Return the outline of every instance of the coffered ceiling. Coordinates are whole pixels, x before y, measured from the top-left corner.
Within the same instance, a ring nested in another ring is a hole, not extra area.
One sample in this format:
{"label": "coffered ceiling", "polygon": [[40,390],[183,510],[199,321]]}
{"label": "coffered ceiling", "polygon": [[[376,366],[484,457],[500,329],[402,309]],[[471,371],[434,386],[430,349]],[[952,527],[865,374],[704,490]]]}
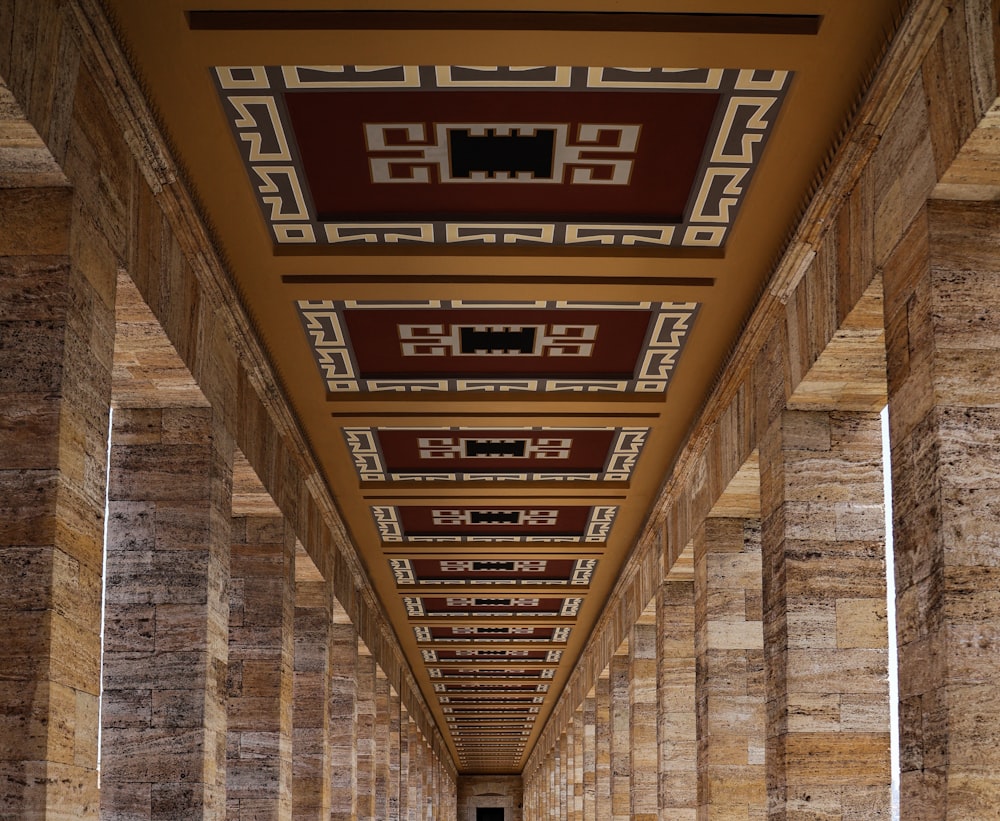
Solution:
{"label": "coffered ceiling", "polygon": [[362,8],[315,0],[281,3],[258,0],[108,0],[113,19],[197,196],[287,398],[323,469],[325,480],[431,709],[464,772],[518,772],[647,520],[648,512],[884,47],[898,11],[895,0],[759,0],[492,3],[488,12],[446,2],[364,3]]}

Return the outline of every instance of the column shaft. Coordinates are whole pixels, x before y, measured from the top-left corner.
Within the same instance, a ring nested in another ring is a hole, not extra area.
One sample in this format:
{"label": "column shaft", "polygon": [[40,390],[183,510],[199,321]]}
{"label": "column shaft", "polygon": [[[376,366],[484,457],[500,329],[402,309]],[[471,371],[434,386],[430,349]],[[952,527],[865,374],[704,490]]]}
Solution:
{"label": "column shaft", "polygon": [[696,817],[697,797],[697,747],[695,721],[696,680],[694,634],[694,588],[691,580],[669,580],[661,584],[658,594],[656,634],[657,642],[657,733],[659,753],[659,818],[674,821],[690,821]]}
{"label": "column shaft", "polygon": [[0,816],[96,818],[97,812],[97,726],[99,685],[101,582],[105,469],[114,325],[114,271],[101,272],[71,260],[69,247],[72,192],[68,189],[10,189],[0,191],[0,540],[0,619],[6,627],[0,651]]}
{"label": "column shaft", "polygon": [[389,818],[388,799],[389,795],[390,765],[389,747],[390,731],[390,708],[389,683],[382,670],[376,666],[374,701],[374,796],[375,802],[374,817],[380,821]]}
{"label": "column shaft", "polygon": [[765,722],[760,534],[759,519],[709,518],[695,536],[695,607],[698,672],[697,688],[699,821],[715,818],[746,819],[761,817],[766,809],[766,789],[764,768]]}
{"label": "column shaft", "polygon": [[388,752],[389,756],[388,767],[388,818],[392,821],[397,821],[400,817],[400,789],[401,755],[400,725],[401,711],[400,697],[390,685],[388,711],[389,728],[388,739]]}
{"label": "column shaft", "polygon": [[596,766],[595,789],[595,818],[600,819],[612,818],[611,732],[611,703],[610,678],[606,671],[598,679],[595,688],[595,754]]}
{"label": "column shaft", "polygon": [[101,803],[105,817],[219,819],[225,816],[226,770],[226,679],[228,648],[230,534],[233,440],[210,408],[117,409],[114,416],[110,475],[104,674],[104,716]]}
{"label": "column shaft", "polygon": [[412,777],[411,768],[410,738],[411,734],[410,726],[412,722],[405,706],[401,702],[400,707],[399,762],[399,818],[403,821],[408,821],[409,817],[410,797],[410,786]]}
{"label": "column shaft", "polygon": [[325,581],[301,581],[296,582],[295,595],[294,704],[293,725],[293,821],[328,821],[331,813],[331,763],[329,734],[330,724],[329,660],[331,619],[329,602],[331,594],[330,585]]}
{"label": "column shaft", "polygon": [[335,599],[332,603],[335,622],[330,626],[329,685],[329,739],[331,763],[331,820],[336,821],[353,821],[358,815],[357,795],[358,791],[356,746],[357,726],[358,646],[357,632]]}
{"label": "column shaft", "polygon": [[356,758],[357,774],[357,816],[360,821],[381,821],[376,814],[376,797],[377,775],[376,752],[376,690],[377,666],[372,656],[359,648],[357,666],[357,718],[354,754]]}
{"label": "column shaft", "polygon": [[818,814],[872,819],[889,817],[890,801],[886,616],[885,605],[884,514],[879,414],[862,412],[784,411],[763,437],[760,450],[761,478],[765,660],[767,696],[766,768],[770,819],[812,819]]}
{"label": "column shaft", "polygon": [[596,698],[593,690],[590,695],[584,700],[583,711],[583,817],[584,821],[596,821],[596,779],[597,775],[596,720]]}
{"label": "column shaft", "polygon": [[294,652],[294,577],[295,535],[281,517],[241,516],[232,518],[227,721],[226,801],[228,821],[264,821],[290,818],[292,807],[292,727]]}
{"label": "column shaft", "polygon": [[623,652],[614,655],[610,664],[611,728],[611,820],[616,821],[625,821],[630,818],[631,806],[631,745],[629,687],[629,668],[627,642]]}
{"label": "column shaft", "polygon": [[630,631],[628,663],[630,748],[631,759],[630,766],[631,820],[636,821],[657,821],[659,788],[657,736],[658,715],[657,702],[657,633],[654,612],[643,615]]}
{"label": "column shaft", "polygon": [[1000,562],[997,555],[1000,542],[1000,477],[997,304],[1000,275],[996,203],[930,202],[927,221],[920,219],[896,249],[885,270],[885,295],[899,654],[902,818],[918,821],[988,818],[996,814],[1000,799],[995,760],[1000,740],[997,683],[1000,678]]}

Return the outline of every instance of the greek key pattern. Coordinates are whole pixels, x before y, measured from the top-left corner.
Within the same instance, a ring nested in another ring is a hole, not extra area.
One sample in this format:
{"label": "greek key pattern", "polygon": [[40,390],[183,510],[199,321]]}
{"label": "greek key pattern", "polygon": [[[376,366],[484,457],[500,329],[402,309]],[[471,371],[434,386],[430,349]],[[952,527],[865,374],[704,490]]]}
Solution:
{"label": "greek key pattern", "polygon": [[372,514],[380,538],[383,543],[466,543],[474,544],[495,543],[587,543],[602,544],[607,542],[618,508],[614,506],[593,506],[585,530],[583,534],[561,534],[552,536],[536,535],[519,535],[497,534],[488,536],[464,534],[448,534],[424,536],[411,536],[404,533],[398,508],[394,506],[371,506]]}
{"label": "greek key pattern", "polygon": [[[649,428],[575,428],[572,430],[614,430],[614,445],[601,472],[535,471],[509,473],[472,471],[436,472],[388,471],[377,433],[382,430],[406,430],[406,428],[380,427],[350,427],[341,430],[361,481],[382,482],[470,482],[474,481],[493,482],[516,481],[608,481],[623,482],[629,480],[646,440]],[[471,437],[484,428],[466,427],[419,428],[421,430],[440,431],[442,438],[452,433],[457,437]],[[543,433],[553,428],[533,427],[529,428],[511,428],[512,431],[535,432]]]}
{"label": "greek key pattern", "polygon": [[[556,301],[482,303],[460,300],[431,300],[420,302],[388,302],[321,300],[298,300],[295,306],[328,393],[363,392],[423,392],[434,391],[507,393],[511,392],[664,393],[698,314],[699,303],[675,303],[645,302],[614,304]],[[360,375],[343,316],[344,310],[403,308],[408,309],[471,308],[480,309],[544,309],[633,310],[652,311],[654,320],[631,380],[539,378],[519,379],[427,378],[365,379]],[[385,475],[384,462],[375,440],[359,432],[356,446],[348,439],[349,449],[359,448],[354,462],[362,474]],[[552,473],[538,473],[539,480],[551,478]],[[413,474],[397,474],[412,479]]]}
{"label": "greek key pattern", "polygon": [[[277,245],[315,244],[326,245],[392,246],[403,244],[472,245],[583,245],[617,247],[722,247],[747,189],[792,78],[792,72],[772,70],[535,66],[218,66],[213,74],[226,114],[263,215]],[[411,221],[321,222],[308,199],[302,167],[283,102],[285,91],[324,90],[367,92],[380,89],[420,91],[465,90],[586,90],[612,93],[630,90],[718,93],[723,100],[695,182],[695,192],[679,225],[551,222],[497,223],[493,222]]]}
{"label": "greek key pattern", "polygon": [[399,519],[398,510],[395,506],[372,506],[372,511],[380,537],[384,543],[403,542],[403,537],[402,525]]}
{"label": "greek key pattern", "polygon": [[589,585],[594,571],[597,565],[597,560],[577,560],[574,565],[572,575],[570,580],[570,584],[576,586],[584,586]]}

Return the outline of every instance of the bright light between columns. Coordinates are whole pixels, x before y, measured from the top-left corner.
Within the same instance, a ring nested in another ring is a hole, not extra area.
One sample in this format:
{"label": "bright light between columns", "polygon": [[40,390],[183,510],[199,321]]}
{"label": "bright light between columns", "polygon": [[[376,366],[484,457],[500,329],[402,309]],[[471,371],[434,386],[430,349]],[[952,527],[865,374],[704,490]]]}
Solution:
{"label": "bright light between columns", "polygon": [[900,761],[898,659],[897,648],[893,536],[892,482],[891,477],[891,452],[888,421],[888,405],[881,411],[884,486],[886,563],[887,585],[888,670],[889,678],[890,734],[892,809],[892,820],[897,821],[900,817]]}

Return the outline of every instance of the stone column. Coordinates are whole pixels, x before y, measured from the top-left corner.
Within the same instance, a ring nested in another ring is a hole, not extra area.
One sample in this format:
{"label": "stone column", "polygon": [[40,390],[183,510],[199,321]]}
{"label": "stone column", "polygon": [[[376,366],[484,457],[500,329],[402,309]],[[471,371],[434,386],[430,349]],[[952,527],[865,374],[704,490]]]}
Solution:
{"label": "stone column", "polygon": [[407,821],[418,821],[420,817],[420,811],[422,800],[420,789],[420,782],[421,766],[419,730],[411,718],[409,726],[408,758],[409,762],[408,773],[408,784]]}
{"label": "stone column", "polygon": [[582,821],[583,817],[585,771],[584,754],[584,729],[583,712],[582,707],[575,711],[573,721],[574,750],[573,755],[574,770],[573,777],[574,786],[573,817],[576,821]]}
{"label": "stone column", "polygon": [[695,632],[697,653],[698,787],[699,819],[750,819],[764,816],[767,801],[764,766],[765,710],[761,575],[760,524],[758,519],[728,518],[708,518],[695,536]]}
{"label": "stone column", "polygon": [[576,766],[575,749],[575,732],[574,721],[570,719],[564,735],[564,742],[565,756],[564,761],[565,807],[564,813],[567,821],[577,821],[575,813]]}
{"label": "stone column", "polygon": [[568,803],[570,774],[568,742],[565,730],[560,737],[558,747],[558,779],[557,783],[558,791],[559,813],[558,818],[562,821],[569,821],[569,807]]}
{"label": "stone column", "polygon": [[290,818],[292,808],[292,730],[294,647],[295,534],[281,516],[237,516],[232,519],[230,587],[226,781],[227,821],[264,821]]}
{"label": "stone column", "polygon": [[376,693],[377,665],[367,648],[359,638],[357,661],[357,717],[354,754],[356,758],[357,776],[357,816],[360,821],[381,821],[376,814],[377,767],[376,762]]}
{"label": "stone column", "polygon": [[69,228],[72,198],[70,189],[13,189],[0,190],[0,549],[0,618],[4,626],[0,659],[0,817],[96,819],[98,813],[97,746],[104,492],[114,326],[115,271],[112,263],[106,270],[71,259]]}
{"label": "stone column", "polygon": [[112,436],[108,530],[101,806],[104,817],[218,819],[225,817],[226,676],[228,649],[230,534],[233,443],[217,414],[207,407],[116,409]]}
{"label": "stone column", "polygon": [[410,761],[410,728],[411,720],[407,709],[401,701],[400,706],[399,751],[399,820],[408,821],[409,817],[411,770]]}
{"label": "stone column", "polygon": [[545,818],[558,818],[558,792],[556,788],[557,756],[555,748],[549,752],[548,760],[546,782],[546,802],[547,812]]}
{"label": "stone column", "polygon": [[429,770],[430,777],[429,794],[431,798],[430,805],[430,817],[435,821],[442,821],[442,814],[439,763],[432,747],[428,743],[430,765]]}
{"label": "stone column", "polygon": [[376,665],[374,700],[373,749],[375,816],[379,821],[389,818],[388,798],[389,794],[390,766],[389,746],[390,732],[390,685],[383,671]]}
{"label": "stone column", "polygon": [[398,821],[400,817],[401,767],[401,700],[399,695],[390,684],[389,703],[389,787],[388,800],[390,821]]}
{"label": "stone column", "polygon": [[995,203],[931,201],[926,221],[922,218],[898,246],[884,273],[885,295],[899,654],[902,818],[917,820],[942,819],[968,821],[994,816],[1000,803],[1000,783],[995,774],[1000,735],[997,686],[1000,679],[1000,560],[1000,475],[997,311],[1000,263],[997,251],[999,210]]}
{"label": "stone column", "polygon": [[694,630],[694,582],[688,579],[668,580],[659,587],[657,599],[657,696],[658,712],[657,731],[659,770],[659,818],[675,821],[692,821],[697,815],[697,742],[695,722],[696,672]]}
{"label": "stone column", "polygon": [[766,765],[770,819],[832,817],[887,818],[890,810],[890,785],[884,544],[884,517],[880,422],[877,412],[783,411],[762,438],[760,448],[763,563],[763,606],[767,716]]}
{"label": "stone column", "polygon": [[596,702],[595,691],[592,689],[584,701],[582,712],[583,736],[583,753],[582,757],[583,773],[583,811],[582,816],[585,821],[596,821],[596,776],[597,772],[596,739]]}
{"label": "stone column", "polygon": [[431,759],[425,738],[420,734],[418,744],[420,754],[419,767],[417,771],[420,782],[420,803],[417,808],[419,811],[416,816],[423,821],[432,821],[431,814]]}
{"label": "stone column", "polygon": [[631,744],[629,686],[629,668],[628,641],[626,640],[612,658],[610,665],[611,755],[611,820],[616,821],[625,821],[630,818],[631,808]]}
{"label": "stone column", "polygon": [[611,702],[610,677],[607,669],[599,676],[595,688],[595,760],[596,764],[595,785],[595,818],[601,821],[612,817],[611,770]]}
{"label": "stone column", "polygon": [[322,580],[298,579],[295,588],[294,709],[293,720],[293,821],[328,821],[331,815],[331,764],[329,730],[330,726],[330,640],[331,620],[329,603],[332,595],[330,583]]}
{"label": "stone column", "polygon": [[653,605],[645,611],[630,631],[628,665],[630,746],[631,818],[635,821],[658,821],[658,752],[657,737],[658,717],[657,694],[657,650],[656,605],[655,599]]}
{"label": "stone column", "polygon": [[357,726],[358,642],[356,630],[338,601],[332,598],[331,605],[333,621],[330,627],[329,680],[329,744],[331,763],[331,820],[336,821],[353,821],[358,815],[357,793],[358,789],[356,748]]}

